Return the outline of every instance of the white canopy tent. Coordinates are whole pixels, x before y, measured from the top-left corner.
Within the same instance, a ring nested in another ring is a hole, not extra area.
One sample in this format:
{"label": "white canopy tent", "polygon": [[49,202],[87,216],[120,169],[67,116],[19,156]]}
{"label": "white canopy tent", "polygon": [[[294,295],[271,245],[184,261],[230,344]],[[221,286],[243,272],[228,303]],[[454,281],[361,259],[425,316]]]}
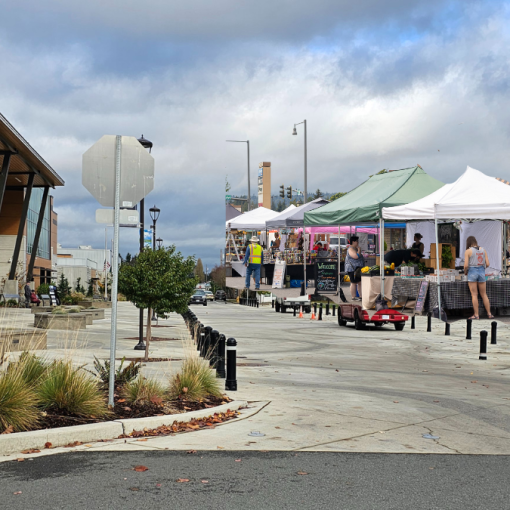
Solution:
{"label": "white canopy tent", "polygon": [[[449,220],[466,220],[470,221],[491,220],[505,221],[510,220],[510,187],[498,180],[468,166],[465,172],[452,184],[447,184],[433,193],[419,200],[401,206],[382,208],[382,215],[385,220],[410,221],[435,221],[436,259],[439,259],[438,246],[438,222],[443,222]],[[501,223],[495,228],[491,230],[493,234],[498,234],[492,240],[493,247],[490,251],[495,251],[496,245],[500,247],[499,251],[492,259],[489,253],[489,258],[492,268],[498,263],[501,268],[501,241],[503,237]],[[439,309],[441,308],[440,293],[438,292]],[[469,225],[465,221],[463,225]],[[489,248],[485,246],[488,252]]]}
{"label": "white canopy tent", "polygon": [[241,230],[260,231],[266,229],[266,221],[270,220],[275,217],[281,214],[281,213],[263,207],[259,207],[226,222],[226,228]]}

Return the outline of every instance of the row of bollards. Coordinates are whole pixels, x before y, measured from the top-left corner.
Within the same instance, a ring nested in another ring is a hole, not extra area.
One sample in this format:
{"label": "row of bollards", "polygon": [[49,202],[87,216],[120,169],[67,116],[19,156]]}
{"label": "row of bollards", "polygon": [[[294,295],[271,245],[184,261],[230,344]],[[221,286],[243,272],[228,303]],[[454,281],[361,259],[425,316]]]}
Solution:
{"label": "row of bollards", "polygon": [[242,305],[254,307],[259,308],[259,302],[257,299],[253,298],[239,298],[239,304]]}
{"label": "row of bollards", "polygon": [[216,371],[216,378],[226,378],[225,387],[227,391],[237,391],[236,367],[237,343],[234,337],[226,339],[225,335],[221,334],[216,330],[209,326],[204,326],[192,311],[188,309],[182,316],[195,343],[200,356],[209,361],[209,366]]}

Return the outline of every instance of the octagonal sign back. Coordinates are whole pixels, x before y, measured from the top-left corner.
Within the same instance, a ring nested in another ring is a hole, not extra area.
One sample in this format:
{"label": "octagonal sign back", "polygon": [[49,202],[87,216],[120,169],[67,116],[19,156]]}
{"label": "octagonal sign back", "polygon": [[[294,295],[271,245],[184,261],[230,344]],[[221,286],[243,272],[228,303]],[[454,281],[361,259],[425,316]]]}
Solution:
{"label": "octagonal sign back", "polygon": [[[154,159],[138,141],[135,137],[127,136],[121,136],[121,152],[120,207],[133,207],[149,193],[154,189]],[[82,182],[84,186],[96,199],[103,207],[114,207],[115,199],[115,169],[116,135],[105,135],[83,154],[82,161]]]}

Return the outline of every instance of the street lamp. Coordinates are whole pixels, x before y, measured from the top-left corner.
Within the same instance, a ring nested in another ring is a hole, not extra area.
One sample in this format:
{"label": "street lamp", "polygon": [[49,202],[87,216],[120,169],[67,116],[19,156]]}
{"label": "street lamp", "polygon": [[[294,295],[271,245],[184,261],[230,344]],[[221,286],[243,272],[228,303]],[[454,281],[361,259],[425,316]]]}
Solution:
{"label": "street lamp", "polygon": [[247,156],[248,178],[248,211],[252,210],[251,209],[251,202],[250,181],[250,151],[249,140],[226,140],[226,142],[232,142],[247,143]]}
{"label": "street lamp", "polygon": [[304,124],[304,202],[306,205],[307,201],[307,123],[306,119],[300,123],[294,124],[293,132],[292,135],[297,135],[297,131],[296,126],[300,124]]}
{"label": "street lamp", "polygon": [[[144,199],[141,199],[139,206],[140,236],[139,241],[139,249],[140,253],[144,250]],[[143,318],[144,310],[140,308],[139,313],[139,341],[137,345],[135,345],[134,350],[145,350],[146,348],[144,343],[143,328]],[[139,143],[151,153],[152,148],[154,143],[144,138],[143,133],[140,139],[138,139]]]}
{"label": "street lamp", "polygon": [[160,209],[158,208],[154,205],[155,206],[149,209],[151,218],[153,222],[153,250],[157,249],[156,248],[156,223],[159,217],[160,213]]}
{"label": "street lamp", "polygon": [[160,249],[162,247],[163,243],[163,239],[159,238],[157,239],[156,240],[158,249]]}

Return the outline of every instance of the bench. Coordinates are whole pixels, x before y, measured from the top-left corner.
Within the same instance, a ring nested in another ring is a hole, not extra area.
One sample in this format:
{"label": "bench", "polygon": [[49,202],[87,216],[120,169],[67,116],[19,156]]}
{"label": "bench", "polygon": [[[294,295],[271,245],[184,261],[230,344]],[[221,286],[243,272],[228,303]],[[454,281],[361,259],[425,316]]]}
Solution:
{"label": "bench", "polygon": [[18,305],[18,307],[21,303],[21,296],[17,294],[7,294],[3,293],[5,294],[0,294],[0,301],[7,303],[8,300],[13,299],[17,301]]}
{"label": "bench", "polygon": [[50,306],[51,304],[51,297],[47,294],[45,294],[40,296],[43,306],[46,306],[45,303],[46,300],[49,301]]}

